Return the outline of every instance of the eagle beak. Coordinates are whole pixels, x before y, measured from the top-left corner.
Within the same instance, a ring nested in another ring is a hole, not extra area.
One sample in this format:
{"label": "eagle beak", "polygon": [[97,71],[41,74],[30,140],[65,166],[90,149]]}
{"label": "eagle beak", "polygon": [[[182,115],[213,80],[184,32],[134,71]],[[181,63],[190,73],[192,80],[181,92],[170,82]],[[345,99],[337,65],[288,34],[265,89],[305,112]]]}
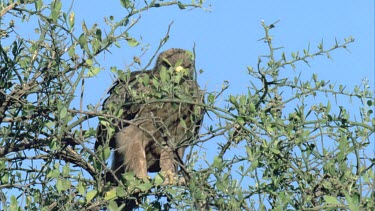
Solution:
{"label": "eagle beak", "polygon": [[175,69],[176,72],[179,72],[184,69],[182,66],[177,66]]}

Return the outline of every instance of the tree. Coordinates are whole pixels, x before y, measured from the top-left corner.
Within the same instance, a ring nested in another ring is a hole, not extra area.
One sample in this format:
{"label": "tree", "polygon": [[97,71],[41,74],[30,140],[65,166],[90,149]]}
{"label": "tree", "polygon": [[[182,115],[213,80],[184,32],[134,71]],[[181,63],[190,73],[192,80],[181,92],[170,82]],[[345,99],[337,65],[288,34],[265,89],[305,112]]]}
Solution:
{"label": "tree", "polygon": [[[263,40],[268,49],[268,54],[259,58],[255,68],[248,66],[248,75],[252,81],[246,94],[230,94],[224,107],[217,106],[216,100],[221,95],[225,95],[228,84],[224,83],[222,90],[215,92],[206,91],[206,103],[200,104],[215,121],[206,123],[198,139],[192,143],[190,152],[181,168],[188,179],[185,185],[162,185],[164,179],[162,175],[156,175],[151,181],[136,179],[132,174],[125,174],[121,184],[114,186],[103,183],[103,172],[110,160],[110,148],[97,155],[93,150],[96,133],[96,125],[87,126],[87,120],[99,118],[118,118],[101,113],[100,102],[94,102],[84,109],[81,102],[88,88],[84,81],[103,71],[97,58],[115,46],[137,47],[141,43],[131,36],[131,29],[137,22],[140,12],[176,5],[181,9],[204,7],[204,1],[193,1],[189,4],[178,1],[140,1],[120,0],[121,4],[127,12],[122,19],[106,18],[109,31],[96,25],[89,26],[83,21],[80,30],[75,21],[75,15],[72,8],[65,10],[61,1],[57,0],[47,3],[40,0],[1,1],[1,15],[2,21],[0,55],[0,196],[2,209],[11,210],[70,210],[121,209],[121,202],[136,193],[147,197],[139,207],[149,210],[161,209],[266,210],[331,210],[336,209],[373,210],[375,193],[374,159],[369,145],[375,130],[375,120],[373,112],[374,96],[366,82],[350,91],[346,90],[345,85],[336,85],[328,81],[321,80],[314,74],[306,82],[297,75],[286,77],[286,71],[297,68],[296,63],[308,63],[311,58],[324,55],[329,58],[332,51],[339,49],[347,49],[353,38],[347,38],[341,44],[338,40],[331,48],[325,48],[321,42],[315,51],[309,48],[288,56],[273,45],[271,33],[276,24],[261,23],[265,34]],[[211,163],[203,154],[198,154],[195,146],[209,142],[215,143],[219,150]],[[35,22],[37,38],[22,37],[19,32],[23,24]],[[359,117],[353,118],[353,110],[346,105],[336,105],[335,99],[356,101]],[[111,70],[118,78],[126,77],[127,71],[114,66]],[[160,43],[155,55],[168,40],[169,30]],[[146,69],[152,63],[152,59],[142,68]],[[138,60],[135,56],[133,65],[137,65]]]}

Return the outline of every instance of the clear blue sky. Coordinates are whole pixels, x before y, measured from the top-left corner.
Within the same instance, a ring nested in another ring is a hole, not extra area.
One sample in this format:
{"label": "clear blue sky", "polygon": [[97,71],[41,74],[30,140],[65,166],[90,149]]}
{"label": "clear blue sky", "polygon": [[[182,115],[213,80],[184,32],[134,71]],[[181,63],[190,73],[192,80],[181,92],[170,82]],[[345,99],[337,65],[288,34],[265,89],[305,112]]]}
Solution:
{"label": "clear blue sky", "polygon": [[[246,65],[255,66],[259,55],[266,53],[266,47],[263,42],[257,40],[264,36],[263,30],[260,24],[261,20],[270,23],[280,20],[273,32],[275,46],[284,46],[286,52],[302,50],[310,43],[313,50],[323,38],[326,47],[332,46],[336,37],[341,43],[345,37],[353,36],[357,41],[349,46],[351,53],[341,49],[332,53],[333,61],[320,57],[311,61],[311,67],[301,64],[298,69],[308,74],[317,73],[323,79],[345,84],[351,87],[360,83],[363,78],[368,78],[373,88],[374,81],[374,1],[370,0],[358,1],[349,0],[333,1],[300,1],[296,0],[282,1],[256,1],[239,0],[235,1],[208,1],[211,5],[211,13],[199,9],[193,10],[180,10],[176,7],[154,9],[143,13],[141,20],[129,34],[138,39],[141,35],[145,44],[149,43],[151,47],[150,53],[145,55],[142,60],[145,64],[165,33],[170,22],[174,20],[169,41],[163,50],[173,47],[192,49],[194,43],[196,44],[197,60],[197,67],[205,71],[199,78],[200,86],[207,86],[209,91],[217,90],[225,79],[231,83],[231,92],[236,93],[246,92],[246,87],[249,83],[246,73]],[[75,1],[75,11],[78,18],[83,16],[89,27],[93,22],[103,26],[103,17],[113,15],[118,19],[126,14],[119,1]],[[131,62],[132,56],[140,51],[125,46],[119,49],[115,48],[111,50],[112,54],[106,54],[103,64],[105,68],[115,65],[120,68]],[[95,79],[91,79],[87,85],[89,86],[91,81],[95,84],[95,91],[92,95],[103,92],[111,84],[110,71],[104,71]],[[91,103],[98,99],[94,96],[88,96]],[[80,22],[75,25],[80,28]]]}
{"label": "clear blue sky", "polygon": [[[227,94],[237,94],[246,93],[250,78],[246,73],[246,65],[256,67],[258,56],[267,53],[266,45],[258,40],[264,36],[261,20],[269,24],[281,20],[271,32],[274,37],[274,46],[283,46],[288,55],[293,51],[301,51],[310,44],[312,53],[323,39],[326,48],[333,46],[336,38],[341,44],[349,36],[354,37],[356,41],[349,46],[350,52],[342,49],[337,50],[332,53],[333,61],[323,56],[317,57],[310,61],[311,68],[302,63],[297,66],[297,71],[293,72],[290,68],[285,70],[286,75],[293,77],[301,70],[306,78],[315,73],[322,79],[343,84],[351,88],[361,83],[362,79],[367,78],[372,89],[374,88],[374,1],[370,0],[358,1],[349,0],[333,1],[318,0],[314,1],[301,1],[297,0],[281,1],[258,1],[239,0],[235,1],[208,1],[211,5],[211,13],[199,9],[191,10],[180,10],[175,6],[167,8],[154,9],[144,12],[139,23],[130,31],[130,35],[138,39],[142,37],[143,42],[151,45],[150,51],[142,59],[142,63],[146,63],[156,49],[169,24],[174,21],[170,35],[170,40],[162,50],[174,47],[190,49],[196,44],[197,61],[196,68],[205,70],[203,74],[199,76],[199,83],[209,91],[218,91],[223,81],[229,80],[231,87]],[[86,92],[85,103],[97,103],[112,82],[109,66],[116,66],[121,69],[131,62],[134,55],[138,54],[140,49],[124,46],[119,49],[115,47],[111,50],[111,54],[107,53],[102,61],[103,67],[107,69],[101,72],[96,78],[86,80]],[[75,12],[77,17],[76,28],[80,27],[79,19],[84,18],[89,28],[94,23],[104,26],[102,17],[112,15],[118,20],[126,14],[119,1],[87,1],[75,1]],[[96,125],[96,121],[91,119],[91,126]],[[348,107],[357,105],[344,104]],[[328,100],[324,99],[323,104]]]}
{"label": "clear blue sky", "polygon": [[[142,38],[144,44],[150,44],[150,50],[142,59],[143,64],[146,64],[157,47],[161,38],[165,35],[169,24],[174,21],[171,31],[169,41],[162,50],[174,47],[192,49],[195,42],[197,55],[196,68],[205,70],[203,74],[199,76],[199,83],[209,91],[218,91],[224,79],[229,81],[231,86],[228,93],[235,94],[246,93],[250,78],[246,73],[246,66],[256,66],[258,57],[267,53],[267,48],[263,41],[257,41],[265,35],[261,23],[262,19],[268,24],[281,20],[271,32],[274,38],[274,47],[283,46],[288,55],[293,51],[302,51],[310,42],[312,52],[323,39],[327,48],[332,46],[336,39],[342,43],[344,39],[350,36],[354,37],[356,41],[349,46],[350,53],[342,49],[337,50],[332,53],[333,61],[322,56],[314,58],[310,63],[311,67],[301,63],[297,67],[297,73],[289,69],[284,70],[285,75],[292,77],[301,70],[306,78],[316,72],[321,79],[344,84],[351,88],[361,83],[362,79],[367,78],[371,87],[374,88],[375,69],[374,64],[374,0],[355,1],[351,0],[329,1],[320,0],[310,1],[291,0],[285,1],[272,1],[268,0],[260,1],[238,0],[234,1],[206,1],[210,6],[211,13],[201,9],[187,10],[179,10],[177,6],[154,9],[143,12],[141,20],[130,32],[131,36],[137,39]],[[133,56],[139,54],[139,48],[132,48],[123,43],[122,49],[114,47],[99,60],[104,70],[97,76],[86,80],[85,104],[97,103],[111,85],[113,80],[109,67],[114,66],[122,69],[132,61]],[[74,3],[73,10],[76,15],[76,37],[80,36],[81,20],[85,19],[88,29],[96,22],[100,27],[105,27],[104,18],[113,15],[117,21],[128,13],[120,4],[120,0],[112,1],[101,1],[79,0]],[[34,32],[35,25],[22,25],[21,36],[30,37],[39,37]],[[64,1],[64,8],[68,8],[70,2]],[[190,0],[183,1],[190,4]]]}

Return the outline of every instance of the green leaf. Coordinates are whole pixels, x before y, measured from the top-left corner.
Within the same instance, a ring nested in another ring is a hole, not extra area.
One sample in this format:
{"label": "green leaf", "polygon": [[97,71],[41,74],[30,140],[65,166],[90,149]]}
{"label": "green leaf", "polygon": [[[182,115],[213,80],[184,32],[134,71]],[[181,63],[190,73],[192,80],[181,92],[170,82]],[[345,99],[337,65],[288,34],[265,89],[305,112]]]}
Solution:
{"label": "green leaf", "polygon": [[327,204],[337,205],[340,204],[338,200],[334,197],[330,196],[324,196],[324,199]]}
{"label": "green leaf", "polygon": [[94,62],[90,59],[88,59],[85,61],[87,65],[91,66],[93,63]]}
{"label": "green leaf", "polygon": [[259,161],[258,160],[254,160],[256,161],[252,162],[250,168],[252,172],[254,169],[258,167]]}
{"label": "green leaf", "polygon": [[330,101],[328,101],[326,109],[326,112],[329,113],[331,109],[331,105]]}
{"label": "green leaf", "polygon": [[38,0],[36,3],[36,8],[38,11],[42,9],[41,8],[43,7],[43,0]]}
{"label": "green leaf", "polygon": [[68,54],[71,59],[75,54],[75,45],[73,45],[69,47]]}
{"label": "green leaf", "polygon": [[62,119],[66,116],[67,112],[67,108],[65,107],[63,107],[60,111],[60,116],[59,114],[60,118],[61,119]]}
{"label": "green leaf", "polygon": [[13,195],[11,197],[11,204],[10,209],[11,211],[16,210],[14,211],[18,210],[17,211],[19,210],[17,198]]}
{"label": "green leaf", "polygon": [[187,7],[179,1],[178,0],[178,5],[179,9],[183,10],[184,9]]}
{"label": "green leaf", "polygon": [[153,186],[151,183],[152,182],[147,182],[142,184],[141,184],[137,187],[143,192],[145,192],[151,189]]}
{"label": "green leaf", "polygon": [[59,1],[55,1],[50,5],[52,6],[51,10],[51,14],[50,17],[53,21],[54,22],[56,23],[58,18],[59,18],[60,12],[62,7],[62,3]]}
{"label": "green leaf", "polygon": [[87,40],[85,35],[82,33],[79,38],[78,41],[82,49],[84,49],[85,45],[87,44],[86,41]]}
{"label": "green leaf", "polygon": [[56,184],[56,188],[59,193],[63,190],[63,183],[61,179],[58,179]]}
{"label": "green leaf", "polygon": [[78,184],[77,189],[79,193],[83,195],[85,191],[85,186],[84,188],[83,184],[81,180]]}
{"label": "green leaf", "polygon": [[101,46],[101,44],[99,40],[97,39],[93,39],[91,42],[92,48],[94,53],[97,53]]}
{"label": "green leaf", "polygon": [[359,198],[360,198],[358,194],[354,194],[352,195],[345,193],[345,197],[349,205],[350,210],[353,211],[358,211],[360,210],[358,204],[359,206]]}
{"label": "green leaf", "polygon": [[214,158],[214,163],[213,161],[212,167],[220,169],[223,167],[222,160],[222,159],[216,156]]}
{"label": "green leaf", "polygon": [[169,81],[169,75],[167,69],[166,70],[165,66],[162,66],[160,70],[160,75],[161,81],[165,83],[165,82]]}
{"label": "green leaf", "polygon": [[74,26],[75,22],[75,13],[73,12],[71,12],[69,16],[69,26],[71,30]]}
{"label": "green leaf", "polygon": [[117,204],[114,200],[113,200],[109,202],[109,210],[114,211],[115,211],[119,210],[119,208]]}
{"label": "green leaf", "polygon": [[104,199],[107,200],[111,200],[115,198],[116,196],[116,188],[114,188],[109,191],[105,193],[105,195]]}
{"label": "green leaf", "polygon": [[245,121],[243,117],[237,117],[236,120],[236,122],[240,124],[240,125],[244,125],[245,123]]}
{"label": "green leaf", "polygon": [[214,95],[210,93],[208,96],[208,100],[209,104],[214,104],[215,99],[215,95]]}
{"label": "green leaf", "polygon": [[69,165],[65,165],[64,164],[63,169],[62,175],[65,177],[71,176],[70,175],[70,169]]}
{"label": "green leaf", "polygon": [[110,67],[110,71],[113,73],[116,73],[117,72],[117,68],[115,66],[111,66],[113,67]]}
{"label": "green leaf", "polygon": [[159,172],[158,175],[157,173],[154,179],[154,182],[155,186],[161,186],[159,185],[163,184],[164,181],[162,176],[161,176]]}
{"label": "green leaf", "polygon": [[97,192],[96,190],[93,190],[89,191],[86,195],[86,202],[89,202],[96,196]]}
{"label": "green leaf", "polygon": [[8,184],[9,180],[9,174],[7,173],[3,173],[1,179],[2,184]]}
{"label": "green leaf", "polygon": [[96,38],[101,41],[102,39],[102,33],[101,29],[97,29],[96,32]]}
{"label": "green leaf", "polygon": [[180,124],[186,131],[188,129],[185,121],[181,118],[180,120]]}
{"label": "green leaf", "polygon": [[55,122],[49,121],[51,122],[48,122],[44,125],[49,129],[51,129],[55,124]]}
{"label": "green leaf", "polygon": [[372,100],[368,100],[367,103],[367,104],[370,108],[373,104],[373,101]]}
{"label": "green leaf", "polygon": [[275,154],[280,154],[281,153],[280,150],[273,148],[269,149]]}
{"label": "green leaf", "polygon": [[232,95],[230,95],[230,99],[229,99],[232,104],[237,104],[236,98]]}
{"label": "green leaf", "polygon": [[87,77],[91,77],[95,76],[100,72],[100,68],[98,67],[91,67],[89,70],[88,75],[87,73]]}
{"label": "green leaf", "polygon": [[255,113],[256,112],[255,105],[252,103],[250,103],[249,106],[249,110],[251,113]]}
{"label": "green leaf", "polygon": [[148,74],[144,74],[143,77],[143,84],[146,86],[150,85],[149,84],[150,79]]}
{"label": "green leaf", "polygon": [[136,39],[132,38],[128,38],[126,39],[129,46],[131,47],[135,47],[139,45],[139,43]]}
{"label": "green leaf", "polygon": [[117,196],[122,197],[126,196],[127,194],[124,188],[120,187],[118,187],[117,186],[116,191]]}
{"label": "green leaf", "polygon": [[241,94],[239,101],[240,105],[243,105],[241,106],[245,105],[247,101],[246,96],[242,95]]}
{"label": "green leaf", "polygon": [[125,8],[127,9],[131,7],[132,7],[132,6],[130,2],[130,0],[120,0],[121,5]]}
{"label": "green leaf", "polygon": [[105,147],[104,150],[104,159],[106,160],[110,157],[111,151],[109,147]]}

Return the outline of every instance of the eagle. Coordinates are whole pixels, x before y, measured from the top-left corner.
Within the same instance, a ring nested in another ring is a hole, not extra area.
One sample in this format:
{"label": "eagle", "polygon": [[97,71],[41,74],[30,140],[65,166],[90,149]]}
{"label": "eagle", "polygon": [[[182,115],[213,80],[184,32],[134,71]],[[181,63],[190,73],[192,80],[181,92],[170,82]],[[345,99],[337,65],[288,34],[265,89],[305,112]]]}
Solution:
{"label": "eagle", "polygon": [[[203,93],[196,80],[195,62],[192,52],[181,49],[173,48],[163,52],[158,56],[155,67],[150,70],[124,72],[115,82],[108,92],[109,96],[103,103],[102,110],[104,115],[100,119],[97,132],[96,151],[106,144],[114,150],[114,156],[112,164],[112,173],[108,180],[114,184],[121,179],[121,175],[126,172],[133,172],[137,178],[148,178],[148,172],[159,172],[164,176],[166,185],[174,182],[178,166],[182,164],[182,159],[185,149],[197,140],[197,136],[203,119]],[[116,181],[113,176],[117,177]]]}

